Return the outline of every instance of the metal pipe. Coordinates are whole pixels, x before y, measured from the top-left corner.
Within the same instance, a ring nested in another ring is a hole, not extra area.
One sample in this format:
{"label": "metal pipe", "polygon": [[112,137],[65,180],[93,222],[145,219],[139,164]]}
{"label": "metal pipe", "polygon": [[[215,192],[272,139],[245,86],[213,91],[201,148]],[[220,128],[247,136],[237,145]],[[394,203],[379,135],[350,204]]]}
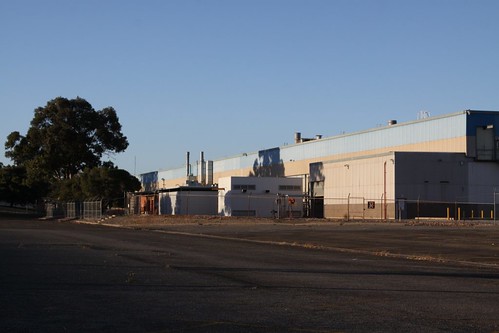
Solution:
{"label": "metal pipe", "polygon": [[387,201],[386,196],[387,190],[387,186],[386,182],[387,182],[386,178],[387,170],[386,171],[387,165],[387,161],[385,161],[384,164],[384,197],[383,195],[384,201],[383,206],[384,216],[385,221],[387,217]]}
{"label": "metal pipe", "polygon": [[200,157],[198,169],[198,182],[204,185],[205,185],[206,182],[205,177],[205,170],[204,166],[205,164],[204,157],[204,153],[202,150],[200,153]]}

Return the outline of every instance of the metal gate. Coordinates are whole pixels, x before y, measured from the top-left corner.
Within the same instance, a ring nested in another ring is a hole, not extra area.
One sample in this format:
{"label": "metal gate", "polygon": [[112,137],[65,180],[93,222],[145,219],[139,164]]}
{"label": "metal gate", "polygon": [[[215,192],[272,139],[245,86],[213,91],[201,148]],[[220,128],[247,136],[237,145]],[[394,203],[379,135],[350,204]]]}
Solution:
{"label": "metal gate", "polygon": [[97,220],[102,218],[102,201],[84,201],[83,204],[83,218],[86,219],[93,219]]}

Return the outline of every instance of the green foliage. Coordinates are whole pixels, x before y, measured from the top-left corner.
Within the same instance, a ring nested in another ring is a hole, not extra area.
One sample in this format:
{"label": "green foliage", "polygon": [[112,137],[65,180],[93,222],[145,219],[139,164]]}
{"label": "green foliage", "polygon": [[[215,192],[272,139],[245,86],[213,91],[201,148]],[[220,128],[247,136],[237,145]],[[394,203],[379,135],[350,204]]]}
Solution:
{"label": "green foliage", "polygon": [[124,192],[139,190],[141,186],[139,180],[135,177],[131,175],[125,170],[115,168],[103,167],[96,167],[87,169],[70,179],[63,180],[59,182],[57,188],[53,194],[60,200],[67,201],[91,199],[100,199],[105,200],[104,204],[114,206],[122,204]]}
{"label": "green foliage", "polygon": [[58,97],[48,102],[44,107],[36,108],[26,135],[21,135],[17,130],[9,134],[5,143],[5,156],[14,161],[14,167],[0,165],[0,200],[16,203],[23,203],[34,198],[41,198],[47,195],[53,199],[66,200],[82,200],[94,198],[106,199],[113,198],[123,198],[124,191],[134,191],[140,189],[140,182],[126,171],[115,168],[111,161],[102,161],[103,156],[107,156],[124,151],[128,146],[127,138],[123,135],[116,111],[111,106],[97,111],[85,100],[81,98],[69,99]]}
{"label": "green foliage", "polygon": [[46,106],[35,109],[30,128],[25,136],[16,131],[8,135],[5,145],[6,152],[5,156],[13,160],[15,164],[25,166],[30,179],[45,179],[50,180],[69,179],[86,168],[92,168],[102,165],[101,160],[102,156],[124,151],[128,145],[127,139],[121,132],[121,127],[115,110],[111,106],[97,112],[87,101],[79,97],[69,100],[65,98],[59,97],[48,102]]}
{"label": "green foliage", "polygon": [[37,183],[33,183],[29,187],[26,181],[27,177],[26,169],[21,166],[6,166],[0,165],[0,200],[8,203],[12,206],[18,204],[34,203],[38,198],[44,195],[44,189],[47,190],[46,184]]}

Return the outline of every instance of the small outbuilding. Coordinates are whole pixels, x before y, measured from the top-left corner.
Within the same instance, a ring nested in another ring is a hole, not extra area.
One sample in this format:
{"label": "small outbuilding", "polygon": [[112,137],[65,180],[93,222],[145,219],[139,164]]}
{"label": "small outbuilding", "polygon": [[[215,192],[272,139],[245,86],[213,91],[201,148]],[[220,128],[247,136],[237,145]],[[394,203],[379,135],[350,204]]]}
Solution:
{"label": "small outbuilding", "polygon": [[224,177],[219,179],[218,213],[223,216],[281,217],[303,217],[303,178],[266,177],[242,177],[232,176],[230,177]]}
{"label": "small outbuilding", "polygon": [[158,193],[158,215],[217,215],[217,197],[218,193],[217,188],[210,186],[182,186],[174,188],[161,190]]}

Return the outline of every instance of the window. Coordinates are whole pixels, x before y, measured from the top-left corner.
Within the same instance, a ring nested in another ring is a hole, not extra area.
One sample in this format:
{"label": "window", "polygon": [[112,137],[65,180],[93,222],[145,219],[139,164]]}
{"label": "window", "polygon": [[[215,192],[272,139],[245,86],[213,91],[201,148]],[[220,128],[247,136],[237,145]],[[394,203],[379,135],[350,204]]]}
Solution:
{"label": "window", "polygon": [[240,184],[234,184],[232,187],[233,190],[256,190],[256,185]]}
{"label": "window", "polygon": [[299,185],[279,185],[279,191],[301,191],[301,186]]}

